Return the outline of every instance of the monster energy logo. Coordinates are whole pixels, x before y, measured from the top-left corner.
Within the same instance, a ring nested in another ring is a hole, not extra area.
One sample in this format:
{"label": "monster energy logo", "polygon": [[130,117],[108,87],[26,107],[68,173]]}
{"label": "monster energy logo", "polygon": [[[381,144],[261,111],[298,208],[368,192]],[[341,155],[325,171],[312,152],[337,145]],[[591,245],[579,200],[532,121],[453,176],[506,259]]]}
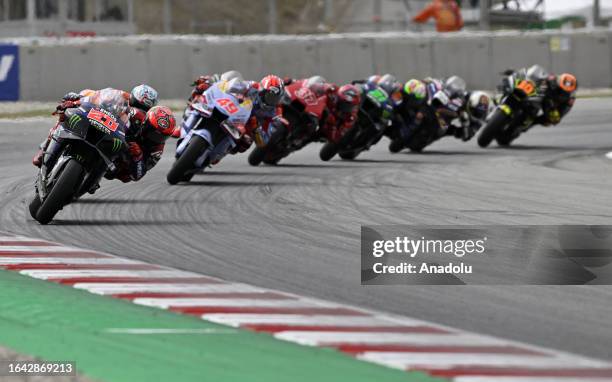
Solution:
{"label": "monster energy logo", "polygon": [[112,152],[117,152],[122,146],[122,141],[120,139],[114,138],[113,141],[113,145]]}
{"label": "monster energy logo", "polygon": [[68,120],[68,126],[70,129],[74,129],[81,120],[81,117],[75,114],[76,115],[72,115]]}

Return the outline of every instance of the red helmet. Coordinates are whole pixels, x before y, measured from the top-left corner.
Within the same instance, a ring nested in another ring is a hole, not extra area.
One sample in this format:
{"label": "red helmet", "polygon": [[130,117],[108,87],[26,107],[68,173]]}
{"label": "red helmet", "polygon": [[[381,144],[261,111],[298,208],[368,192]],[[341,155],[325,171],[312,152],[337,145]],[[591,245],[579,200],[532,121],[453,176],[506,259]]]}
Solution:
{"label": "red helmet", "polygon": [[573,93],[577,88],[577,80],[575,76],[571,74],[567,73],[562,73],[557,79],[558,86],[564,91],[568,93]]}
{"label": "red helmet", "polygon": [[259,99],[263,107],[273,107],[277,106],[280,102],[285,92],[283,80],[279,77],[274,75],[267,75],[260,81],[259,94],[258,92]]}
{"label": "red helmet", "polygon": [[359,89],[355,86],[350,84],[346,84],[339,88],[337,92],[337,108],[340,113],[350,114],[356,111],[360,105],[361,99]]}
{"label": "red helmet", "polygon": [[159,140],[164,141],[165,139],[173,134],[176,128],[176,120],[170,108],[163,106],[153,106],[146,114],[146,118],[145,122],[147,127],[149,127],[147,133],[147,138],[159,141]]}

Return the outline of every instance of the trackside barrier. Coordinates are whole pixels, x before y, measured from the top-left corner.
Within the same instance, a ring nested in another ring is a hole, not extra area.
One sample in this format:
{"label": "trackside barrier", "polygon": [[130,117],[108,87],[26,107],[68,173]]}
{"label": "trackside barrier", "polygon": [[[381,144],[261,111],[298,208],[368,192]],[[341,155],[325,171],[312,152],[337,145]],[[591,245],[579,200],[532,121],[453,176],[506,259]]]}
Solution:
{"label": "trackside barrier", "polygon": [[0,42],[0,44],[16,44],[19,48],[17,67],[6,79],[17,86],[20,100],[55,100],[67,91],[110,86],[126,89],[143,82],[149,83],[160,91],[162,98],[185,98],[189,91],[189,84],[196,75],[237,69],[250,79],[257,79],[269,73],[299,77],[320,74],[333,81],[341,83],[379,73],[391,72],[403,80],[414,77],[461,75],[472,88],[493,89],[500,79],[499,72],[509,68],[517,68],[538,63],[556,72],[571,71],[577,74],[581,86],[592,88],[612,88],[612,30],[597,29],[568,32],[529,32],[461,33],[450,35],[430,33],[374,33],[298,36],[132,36],[124,38],[24,39]]}

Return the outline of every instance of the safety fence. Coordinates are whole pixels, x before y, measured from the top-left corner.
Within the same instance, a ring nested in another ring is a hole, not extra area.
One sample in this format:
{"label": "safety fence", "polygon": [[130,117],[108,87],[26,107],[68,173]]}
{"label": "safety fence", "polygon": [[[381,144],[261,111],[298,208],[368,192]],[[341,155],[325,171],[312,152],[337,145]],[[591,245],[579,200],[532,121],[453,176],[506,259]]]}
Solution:
{"label": "safety fence", "polygon": [[439,34],[394,33],[292,36],[253,36],[231,37],[209,36],[137,36],[122,38],[29,39],[0,42],[0,100],[53,100],[70,90],[110,86],[125,89],[139,83],[148,83],[157,88],[164,98],[182,98],[188,95],[190,83],[196,75],[238,69],[246,78],[255,79],[269,73],[301,77],[320,74],[332,81],[340,83],[378,73],[391,72],[401,79],[461,75],[472,88],[493,89],[500,79],[499,71],[538,63],[555,72],[571,71],[576,74],[582,87],[595,88],[612,87],[612,30],[583,30],[570,32],[514,32]]}

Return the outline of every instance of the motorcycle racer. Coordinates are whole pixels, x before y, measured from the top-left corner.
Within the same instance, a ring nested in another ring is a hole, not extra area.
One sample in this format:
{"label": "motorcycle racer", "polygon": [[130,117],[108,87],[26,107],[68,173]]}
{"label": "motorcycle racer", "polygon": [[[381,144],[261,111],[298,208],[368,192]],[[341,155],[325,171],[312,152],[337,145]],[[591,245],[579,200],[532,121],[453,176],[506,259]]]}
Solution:
{"label": "motorcycle racer", "polygon": [[151,87],[147,85],[137,85],[130,93],[120,90],[109,88],[98,90],[85,89],[78,93],[72,92],[66,94],[54,113],[59,116],[57,124],[52,128],[47,138],[32,161],[35,166],[40,167],[45,152],[52,161],[55,150],[61,145],[54,145],[52,136],[57,127],[64,122],[66,109],[75,108],[86,102],[98,105],[99,100],[112,98],[125,100],[128,106],[120,112],[121,118],[127,126],[126,139],[128,146],[128,155],[124,156],[122,163],[117,163],[117,169],[124,169],[111,174],[105,174],[109,179],[115,177],[125,182],[141,179],[159,160],[163,151],[165,139],[173,133],[175,126],[175,120],[169,108],[163,107],[156,107],[158,100],[157,92]]}
{"label": "motorcycle racer", "polygon": [[126,140],[128,143],[128,154],[117,166],[117,172],[110,174],[106,174],[106,179],[118,179],[125,183],[139,180],[158,163],[162,156],[167,138],[173,135],[176,128],[176,121],[171,110],[167,107],[163,106],[154,106],[146,112],[144,119],[137,125],[130,124],[126,136]]}
{"label": "motorcycle racer", "polygon": [[523,68],[515,71],[511,70],[506,71],[500,89],[505,93],[509,92],[511,82],[519,78],[527,78],[533,81],[536,86],[538,93],[542,95],[542,108],[543,114],[536,117],[531,126],[539,124],[544,126],[557,125],[565,115],[567,115],[575,103],[575,95],[578,85],[576,77],[570,73],[564,73],[559,75],[553,74],[549,74],[544,68],[539,65],[534,65],[528,68]]}
{"label": "motorcycle racer", "polygon": [[288,122],[282,117],[282,112],[281,101],[285,94],[285,86],[283,80],[279,77],[275,75],[267,75],[259,82],[248,82],[242,81],[245,87],[243,95],[253,100],[253,109],[249,121],[245,127],[247,132],[245,136],[249,139],[237,147],[237,151],[242,152],[246,151],[252,143],[252,138],[264,140],[271,135],[274,129],[281,125],[287,126]]}
{"label": "motorcycle racer", "polygon": [[473,91],[466,94],[466,100],[467,126],[472,137],[484,124],[493,104],[490,95],[483,91]]}
{"label": "motorcycle racer", "polygon": [[361,95],[359,89],[350,83],[339,88],[333,87],[328,96],[327,108],[328,110],[327,118],[321,122],[319,135],[326,140],[334,143],[338,143],[346,131],[350,130],[356,122],[361,100]]}
{"label": "motorcycle racer", "polygon": [[[250,119],[245,126],[246,132],[237,143],[237,145],[232,153],[245,152],[251,145],[254,139],[266,139],[261,136],[269,135],[274,126],[287,123],[282,117],[282,110],[280,106],[280,102],[285,93],[283,80],[274,75],[265,76],[260,82],[250,81],[243,80],[239,73],[234,71],[239,75],[231,76],[234,78],[220,80],[217,82],[225,82],[226,91],[240,100],[244,100],[248,99],[253,102],[253,106]],[[186,136],[189,132],[191,128],[183,123],[180,130],[180,139]]]}
{"label": "motorcycle racer", "polygon": [[556,125],[560,123],[561,119],[571,110],[575,102],[576,97],[575,95],[578,85],[576,77],[568,73],[564,73],[560,75],[551,75],[547,77],[543,89],[544,97],[542,105],[543,110],[543,114],[536,118],[533,124],[540,124],[544,126]]}

